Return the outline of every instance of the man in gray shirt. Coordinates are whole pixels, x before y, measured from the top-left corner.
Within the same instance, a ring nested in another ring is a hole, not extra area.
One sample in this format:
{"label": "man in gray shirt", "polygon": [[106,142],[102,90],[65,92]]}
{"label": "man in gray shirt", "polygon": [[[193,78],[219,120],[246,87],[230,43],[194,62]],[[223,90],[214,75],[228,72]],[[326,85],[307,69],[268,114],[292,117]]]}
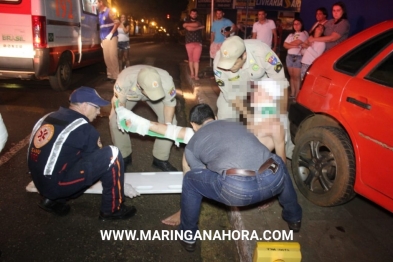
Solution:
{"label": "man in gray shirt", "polygon": [[[186,147],[183,159],[183,170],[184,174],[181,201],[181,223],[179,229],[183,234],[183,238],[180,242],[187,251],[193,252],[196,246],[195,235],[198,229],[198,224],[201,202],[203,197],[215,200],[230,206],[247,206],[277,196],[283,208],[282,217],[288,223],[289,229],[298,232],[301,226],[302,210],[297,201],[296,193],[283,160],[278,156],[272,153],[252,134],[241,123],[216,120],[212,110],[207,104],[199,104],[192,108],[190,114],[190,121],[195,133]],[[191,231],[191,235],[186,233]]]}

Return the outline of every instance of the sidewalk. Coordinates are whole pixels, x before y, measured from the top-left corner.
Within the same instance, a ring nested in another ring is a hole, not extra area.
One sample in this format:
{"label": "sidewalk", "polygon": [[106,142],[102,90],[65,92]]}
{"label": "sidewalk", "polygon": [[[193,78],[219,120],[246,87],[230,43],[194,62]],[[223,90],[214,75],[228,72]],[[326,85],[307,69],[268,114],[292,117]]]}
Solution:
{"label": "sidewalk", "polygon": [[[233,230],[246,230],[251,235],[255,231],[259,237],[264,239],[258,241],[287,241],[300,243],[303,262],[360,261],[390,261],[393,253],[390,248],[393,244],[393,239],[389,232],[393,232],[393,215],[361,197],[357,197],[348,203],[337,207],[319,207],[308,201],[297,189],[295,185],[299,203],[303,209],[302,227],[299,233],[293,233],[293,240],[281,240],[281,236],[290,234],[287,224],[281,217],[282,208],[276,199],[270,207],[261,210],[257,205],[239,208],[232,207],[228,214]],[[188,63],[184,62],[180,64],[181,72],[181,83],[183,92],[189,92],[185,98],[187,115],[190,107],[197,103],[207,103],[216,111],[216,101],[219,93],[219,89],[215,82],[208,58],[204,57],[200,64],[200,80],[196,81],[189,77]],[[240,261],[247,262],[251,261],[258,240],[241,240],[236,241]],[[291,163],[288,159],[287,167],[291,175]]]}

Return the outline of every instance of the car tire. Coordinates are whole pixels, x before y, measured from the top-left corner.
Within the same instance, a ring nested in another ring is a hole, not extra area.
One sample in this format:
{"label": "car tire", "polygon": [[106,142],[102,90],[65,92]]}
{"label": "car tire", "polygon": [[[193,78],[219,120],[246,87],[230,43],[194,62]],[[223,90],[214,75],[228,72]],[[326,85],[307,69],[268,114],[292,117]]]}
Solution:
{"label": "car tire", "polygon": [[56,72],[54,76],[49,76],[49,81],[52,88],[57,91],[64,91],[68,89],[70,85],[71,81],[72,71],[72,65],[71,58],[69,55],[63,54],[59,61],[59,63]]}
{"label": "car tire", "polygon": [[317,205],[322,206],[334,206],[342,204],[352,199],[355,195],[354,189],[355,173],[355,162],[354,155],[351,143],[348,137],[344,131],[335,127],[316,127],[308,130],[301,135],[297,141],[293,152],[292,163],[292,168],[294,180],[299,190],[308,200]]}

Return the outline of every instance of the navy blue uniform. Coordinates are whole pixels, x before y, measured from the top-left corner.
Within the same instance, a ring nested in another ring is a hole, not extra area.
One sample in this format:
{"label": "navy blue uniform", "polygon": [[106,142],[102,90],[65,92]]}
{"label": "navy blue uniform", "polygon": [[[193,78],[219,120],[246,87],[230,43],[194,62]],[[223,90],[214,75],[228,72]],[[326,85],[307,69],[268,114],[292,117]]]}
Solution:
{"label": "navy blue uniform", "polygon": [[101,180],[103,188],[101,212],[110,213],[120,210],[120,206],[124,199],[124,170],[122,157],[118,149],[113,146],[102,147],[98,131],[90,124],[88,118],[76,111],[65,108],[61,108],[57,111],[49,114],[40,119],[36,124],[33,130],[28,150],[28,165],[35,185],[40,193],[48,199],[65,202],[67,199],[74,198],[82,194],[86,189],[99,180]]}

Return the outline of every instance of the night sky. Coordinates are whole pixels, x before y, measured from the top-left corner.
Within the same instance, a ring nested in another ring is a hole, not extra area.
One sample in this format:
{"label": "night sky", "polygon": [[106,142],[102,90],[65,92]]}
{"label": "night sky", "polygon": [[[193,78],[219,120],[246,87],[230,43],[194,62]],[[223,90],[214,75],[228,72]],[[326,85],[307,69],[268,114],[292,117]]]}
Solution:
{"label": "night sky", "polygon": [[137,19],[145,18],[146,19],[153,19],[157,21],[166,19],[166,15],[170,13],[170,18],[174,20],[180,20],[180,15],[182,11],[186,10],[188,4],[188,0],[112,0],[115,5],[119,7],[120,10],[128,15],[130,15]]}

